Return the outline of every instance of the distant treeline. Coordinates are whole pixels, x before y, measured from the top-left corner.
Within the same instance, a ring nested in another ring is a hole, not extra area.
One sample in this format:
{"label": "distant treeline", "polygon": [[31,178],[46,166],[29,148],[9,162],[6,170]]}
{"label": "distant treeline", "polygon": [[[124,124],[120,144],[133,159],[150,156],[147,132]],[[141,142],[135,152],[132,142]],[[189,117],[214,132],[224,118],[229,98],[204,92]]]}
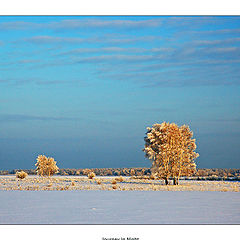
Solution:
{"label": "distant treeline", "polygon": [[[93,172],[98,176],[150,176],[151,172],[150,168],[94,168],[90,169],[86,168],[84,169],[59,169],[59,173],[56,175],[65,175],[82,176],[87,175],[91,172]],[[219,177],[224,178],[231,178],[235,177],[239,178],[240,176],[240,169],[225,169],[213,168],[211,169],[203,168],[201,169],[197,169],[196,173],[193,174],[193,177],[210,177],[215,178]],[[23,170],[29,174],[30,175],[36,175],[36,170],[32,169],[15,169],[10,171],[4,170],[0,170],[0,175],[3,175],[14,174],[18,171]]]}

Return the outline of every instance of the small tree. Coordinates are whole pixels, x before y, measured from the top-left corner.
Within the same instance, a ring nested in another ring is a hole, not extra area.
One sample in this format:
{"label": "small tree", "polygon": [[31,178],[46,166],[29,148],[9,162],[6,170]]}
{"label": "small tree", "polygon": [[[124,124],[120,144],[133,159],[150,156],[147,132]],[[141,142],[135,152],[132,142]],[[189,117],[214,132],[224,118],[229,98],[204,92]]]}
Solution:
{"label": "small tree", "polygon": [[145,138],[145,147],[143,150],[148,158],[152,161],[152,173],[164,179],[167,186],[169,183],[169,178],[173,177],[175,186],[178,183],[181,175],[190,175],[194,173],[196,169],[196,165],[194,161],[199,155],[194,151],[196,148],[195,139],[192,139],[193,134],[190,130],[188,126],[184,125],[180,127],[173,123],[168,123],[164,122],[161,124],[154,124],[152,128],[148,128],[147,136]]}
{"label": "small tree", "polygon": [[23,179],[27,177],[28,175],[26,172],[22,171],[18,172],[17,170],[16,174],[16,178],[18,178]]}
{"label": "small tree", "polygon": [[55,159],[51,157],[47,157],[44,155],[39,155],[37,159],[37,163],[35,164],[36,168],[37,174],[41,176],[47,176],[49,177],[58,172],[59,169],[56,164],[56,161],[53,160]]}

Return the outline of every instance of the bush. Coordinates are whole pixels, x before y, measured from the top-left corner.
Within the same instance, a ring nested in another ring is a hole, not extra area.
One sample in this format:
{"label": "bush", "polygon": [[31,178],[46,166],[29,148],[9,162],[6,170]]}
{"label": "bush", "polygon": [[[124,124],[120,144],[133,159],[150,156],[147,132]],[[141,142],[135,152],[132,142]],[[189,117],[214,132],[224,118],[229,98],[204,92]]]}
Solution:
{"label": "bush", "polygon": [[88,175],[88,178],[91,179],[92,179],[96,176],[94,172],[90,172]]}
{"label": "bush", "polygon": [[116,180],[112,180],[112,184],[117,184],[117,181]]}
{"label": "bush", "polygon": [[124,179],[121,175],[119,178],[120,183],[121,182],[125,181],[124,180]]}
{"label": "bush", "polygon": [[133,176],[135,175],[135,170],[133,169],[130,170],[130,175]]}
{"label": "bush", "polygon": [[18,178],[23,179],[27,177],[28,175],[26,172],[22,171],[18,172],[16,172],[16,178]]}
{"label": "bush", "polygon": [[72,181],[71,184],[73,186],[75,186],[76,185],[74,181]]}
{"label": "bush", "polygon": [[116,181],[123,182],[124,180],[122,176],[115,178]]}
{"label": "bush", "polygon": [[35,164],[36,168],[37,174],[43,176],[49,176],[49,177],[58,172],[59,169],[56,164],[56,161],[53,160],[55,159],[51,157],[47,157],[44,155],[39,155],[37,159],[37,163]]}
{"label": "bush", "polygon": [[98,185],[102,185],[100,184],[102,183],[100,179],[96,180],[96,182]]}

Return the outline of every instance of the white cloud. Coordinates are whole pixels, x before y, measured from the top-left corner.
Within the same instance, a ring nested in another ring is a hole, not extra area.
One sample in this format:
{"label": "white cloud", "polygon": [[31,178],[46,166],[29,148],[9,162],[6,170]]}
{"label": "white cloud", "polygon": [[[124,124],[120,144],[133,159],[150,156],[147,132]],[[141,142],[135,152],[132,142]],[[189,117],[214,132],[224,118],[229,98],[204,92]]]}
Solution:
{"label": "white cloud", "polygon": [[64,20],[56,22],[40,23],[27,22],[23,21],[8,22],[4,22],[0,23],[0,29],[5,30],[32,30],[37,29],[35,30],[41,29],[64,30],[78,29],[93,28],[119,28],[117,29],[123,28],[121,29],[137,28],[139,29],[147,27],[153,28],[158,27],[162,25],[162,20],[158,18],[154,19],[144,20],[121,20],[95,19],[88,19],[84,18],[82,19]]}

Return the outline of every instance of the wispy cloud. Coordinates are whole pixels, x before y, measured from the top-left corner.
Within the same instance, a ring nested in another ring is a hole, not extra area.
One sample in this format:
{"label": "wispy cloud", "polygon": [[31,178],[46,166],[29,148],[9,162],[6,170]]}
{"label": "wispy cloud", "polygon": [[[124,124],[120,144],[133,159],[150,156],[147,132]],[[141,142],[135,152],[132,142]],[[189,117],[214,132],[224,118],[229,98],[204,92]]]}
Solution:
{"label": "wispy cloud", "polygon": [[190,86],[194,87],[199,86],[207,86],[240,85],[240,72],[238,68],[232,68],[228,66],[218,66],[209,68],[208,66],[204,68],[200,66],[190,67],[187,66],[183,68],[174,68],[165,69],[157,71],[142,71],[130,72],[126,69],[123,69],[123,71],[116,73],[116,72],[99,74],[99,77],[105,79],[123,81],[130,81],[135,83],[143,87],[183,87]]}
{"label": "wispy cloud", "polygon": [[149,62],[158,60],[158,58],[157,56],[145,55],[102,55],[100,56],[88,57],[80,58],[75,60],[75,63],[95,63],[102,62],[100,63],[107,62],[125,62],[123,63],[130,62]]}
{"label": "wispy cloud", "polygon": [[[132,31],[127,31],[123,33],[111,31],[102,31],[97,33],[93,30],[91,34],[81,34],[76,30],[74,35],[63,32],[55,32],[47,31],[47,35],[40,35],[32,36],[29,33],[25,39],[16,39],[15,42],[27,43],[20,46],[25,50],[27,46],[31,46],[29,52],[33,49],[41,49],[40,63],[36,60],[26,57],[16,61],[7,63],[2,60],[3,65],[15,67],[25,67],[30,70],[34,70],[38,71],[41,67],[51,71],[51,68],[62,66],[75,69],[74,71],[81,71],[88,80],[92,78],[125,81],[131,81],[147,87],[164,86],[202,86],[239,84],[240,74],[238,65],[240,62],[239,58],[240,54],[240,36],[231,35],[222,37],[217,35],[213,37],[212,32],[223,33],[235,33],[239,34],[239,29],[229,29],[225,28],[221,29],[207,31],[202,29],[216,29],[211,27],[198,29],[200,28],[195,27],[210,23],[214,25],[217,21],[227,22],[230,18],[198,17],[172,17],[168,18],[155,18],[144,20],[112,20],[105,18],[86,18],[75,20],[67,20],[44,23],[31,23],[22,22],[0,23],[0,28],[19,29],[28,29],[41,28],[53,30],[99,28],[104,30],[114,26],[117,29],[141,28],[145,26],[152,30],[131,35]],[[2,83],[21,84],[30,82],[39,85],[47,85],[77,83],[82,82],[79,79],[73,80],[60,79],[40,79],[1,80]],[[192,24],[195,28],[195,31],[189,30],[185,36],[181,35],[178,39],[174,34],[181,31],[183,26],[188,26]],[[173,26],[166,35],[159,26],[166,28]],[[53,47],[57,48],[49,54],[48,49]],[[85,71],[85,66],[91,70]],[[46,33],[46,31],[39,31],[42,34]]]}
{"label": "wispy cloud", "polygon": [[126,53],[131,54],[136,53],[161,54],[165,53],[163,54],[169,53],[174,51],[174,49],[172,48],[146,48],[126,47],[122,47],[110,46],[112,47],[108,47],[90,48],[78,48],[68,51],[61,52],[57,54],[55,54],[56,56],[73,55],[78,55],[95,53],[99,54],[118,53]]}
{"label": "wispy cloud", "polygon": [[132,28],[158,27],[162,25],[162,21],[163,20],[155,18],[157,19],[141,20],[113,20],[93,19],[72,20],[65,20],[58,22],[51,23],[50,22],[49,27],[53,29],[68,29],[89,28],[123,28],[127,29]]}
{"label": "wispy cloud", "polygon": [[81,54],[100,53],[123,53],[121,52],[130,53],[143,53],[148,51],[148,49],[140,48],[129,47],[125,48],[121,47],[117,47],[113,46],[114,47],[109,47],[91,48],[79,48],[69,51],[62,52],[56,55],[77,55]]}
{"label": "wispy cloud", "polygon": [[40,62],[40,60],[38,59],[22,59],[18,61],[17,62],[17,63],[22,64],[30,64]]}
{"label": "wispy cloud", "polygon": [[86,43],[98,43],[119,44],[133,43],[140,42],[149,42],[153,41],[162,40],[162,38],[158,36],[138,36],[140,37],[132,36],[127,36],[121,37],[117,36],[115,37],[112,35],[109,36],[105,35],[107,36],[97,37],[86,38],[74,37],[66,37],[46,36],[36,36],[16,41],[14,42],[24,42],[36,44],[60,44],[58,43],[65,44],[69,44],[69,43],[73,44]]}
{"label": "wispy cloud", "polygon": [[[95,74],[98,78],[103,79],[123,81],[131,81],[146,87],[167,86],[171,87],[184,86],[208,86],[240,84],[240,73],[238,65],[240,62],[239,58],[240,52],[240,47],[227,47],[223,48],[217,47],[209,48],[201,48],[201,49],[183,46],[183,48],[173,49],[156,49],[145,51],[149,54],[117,54],[126,49],[120,48],[101,48],[100,51],[105,50],[115,54],[84,57],[77,54],[74,58],[54,59],[45,63],[38,64],[35,66],[40,68],[47,67],[83,64],[94,64]],[[9,84],[22,84],[30,82],[40,85],[67,84],[76,84],[81,83],[81,79],[71,80],[58,79],[53,80],[41,79],[19,79],[9,81]],[[94,52],[98,50],[89,48],[87,49],[80,49],[80,52]],[[74,55],[79,49],[62,53],[68,55]],[[144,49],[135,49],[144,52]],[[7,82],[2,79],[3,83]]]}
{"label": "wispy cloud", "polygon": [[[144,70],[154,68],[154,66],[150,66],[146,65],[154,62],[158,63],[155,68],[156,69],[167,67],[174,66],[180,66],[188,64],[197,64],[201,63],[206,65],[211,63],[216,64],[221,62],[225,64],[227,59],[230,63],[235,61],[237,63],[239,59],[240,51],[240,47],[226,47],[222,48],[218,47],[214,47],[210,49],[206,48],[201,48],[183,47],[183,48],[167,51],[158,52],[150,50],[146,50],[144,55],[142,54],[135,55],[133,54],[122,54],[102,55],[87,57],[76,57],[72,62],[73,64],[78,63],[84,64],[91,63],[100,63],[127,62],[135,63],[140,62],[145,62],[146,66],[140,70]],[[215,59],[217,55],[220,59]]]}
{"label": "wispy cloud", "polygon": [[28,115],[22,114],[0,114],[0,122],[9,122],[30,121],[34,120],[41,121],[68,121],[79,120],[79,118],[61,117],[63,116],[59,117],[43,116]]}
{"label": "wispy cloud", "polygon": [[234,44],[238,44],[240,43],[240,39],[239,37],[237,38],[231,38],[215,40],[199,40],[193,41],[193,45],[198,46],[210,46],[208,47],[215,45],[221,45]]}
{"label": "wispy cloud", "polygon": [[[184,17],[152,17],[148,19],[124,19],[124,16],[120,19],[111,19],[107,17],[95,18],[84,17],[81,19],[73,19],[56,21],[44,22],[45,23],[37,22],[22,21],[0,22],[0,30],[37,30],[41,29],[60,30],[75,30],[82,29],[86,30],[91,29],[103,29],[114,28],[119,30],[124,29],[136,29],[140,30],[146,28],[172,27],[176,25],[182,27],[191,27],[191,28],[199,26],[206,24],[214,24],[219,23],[219,21],[223,22],[234,21],[238,17],[229,18],[207,17],[208,16],[198,17],[193,17],[188,16]],[[217,31],[221,33],[229,32],[229,30],[227,29],[222,29]],[[208,31],[209,33],[212,31]]]}
{"label": "wispy cloud", "polygon": [[23,21],[12,21],[10,22],[1,22],[0,25],[0,29],[3,30],[27,30],[36,28],[38,29],[44,26],[43,25],[43,24],[29,22]]}
{"label": "wispy cloud", "polygon": [[18,77],[20,78],[14,78],[9,77],[5,78],[0,78],[0,83],[2,83],[6,85],[16,86],[19,85],[24,85],[30,83],[35,83],[40,80],[38,79],[40,78],[35,77],[25,78]]}
{"label": "wispy cloud", "polygon": [[0,77],[0,83],[7,83],[10,82],[6,79],[1,79]]}
{"label": "wispy cloud", "polygon": [[44,78],[43,79],[36,77],[28,78],[24,78],[18,77],[20,78],[0,78],[0,84],[2,84],[12,86],[20,86],[28,84],[41,85],[76,85],[76,84],[82,87],[86,87],[86,86],[90,85],[90,82],[86,81],[86,79],[78,78],[65,79],[65,78],[52,79]]}
{"label": "wispy cloud", "polygon": [[61,59],[54,59],[45,63],[39,64],[32,68],[60,66],[62,65],[67,66],[65,65],[90,64],[101,64],[98,66],[102,66],[105,64],[109,64],[109,66],[116,63],[124,65],[129,63],[133,64],[134,63],[148,63],[155,62],[161,59],[161,55],[154,55],[156,56],[150,55],[137,55],[118,54],[114,54],[110,55],[100,55],[96,56],[84,57],[77,56],[73,58]]}
{"label": "wispy cloud", "polygon": [[94,118],[88,118],[76,117],[72,117],[56,116],[58,117],[50,116],[42,116],[23,114],[0,114],[0,122],[3,123],[12,123],[28,121],[43,121],[47,122],[52,121],[58,121],[56,122],[63,121],[85,121],[89,122],[90,121],[95,123],[93,124],[109,124],[108,126],[110,127],[115,124],[114,123],[114,122],[107,120],[98,119]]}
{"label": "wispy cloud", "polygon": [[166,113],[167,112],[173,112],[177,110],[176,108],[166,107],[156,107],[154,108],[150,107],[148,108],[139,108],[136,110],[143,112],[155,112],[157,113],[162,112]]}
{"label": "wispy cloud", "polygon": [[228,123],[235,122],[240,122],[240,117],[237,117],[233,118],[224,118],[210,119],[206,121],[215,122],[230,122]]}
{"label": "wispy cloud", "polygon": [[28,42],[38,44],[47,44],[64,43],[81,43],[87,40],[83,38],[70,38],[64,37],[46,36],[35,36],[33,37],[24,39],[21,41]]}
{"label": "wispy cloud", "polygon": [[162,19],[158,18],[145,20],[121,20],[99,19],[89,19],[77,19],[57,21],[54,21],[46,23],[36,23],[24,21],[4,22],[0,23],[0,30],[37,30],[41,29],[64,30],[73,30],[80,29],[97,28],[104,29],[108,28],[127,29],[155,28],[162,25]]}
{"label": "wispy cloud", "polygon": [[240,28],[228,28],[230,29],[225,29],[211,30],[205,31],[207,30],[203,31],[196,31],[192,32],[192,33],[200,35],[199,34],[209,35],[228,34],[239,34],[240,32]]}

